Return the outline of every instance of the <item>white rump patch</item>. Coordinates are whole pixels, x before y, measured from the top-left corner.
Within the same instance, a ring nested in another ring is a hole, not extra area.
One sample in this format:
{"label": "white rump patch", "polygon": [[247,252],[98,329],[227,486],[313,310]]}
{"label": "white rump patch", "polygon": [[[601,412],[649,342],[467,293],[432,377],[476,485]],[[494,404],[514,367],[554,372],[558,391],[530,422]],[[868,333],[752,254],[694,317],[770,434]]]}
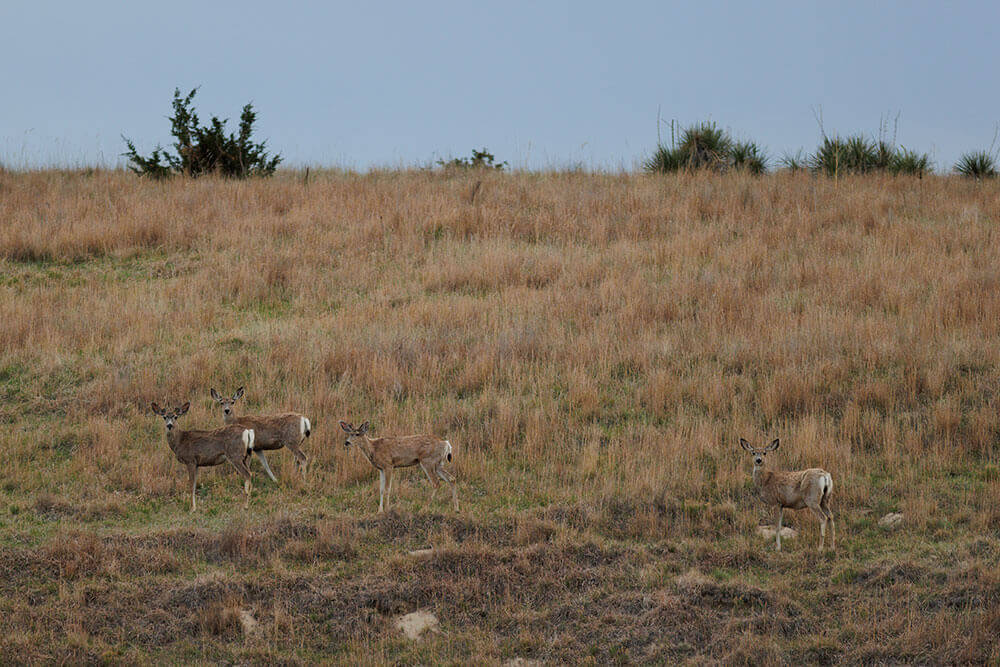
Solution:
{"label": "white rump patch", "polygon": [[300,421],[300,433],[301,437],[306,437],[307,434],[311,432],[311,424],[308,418],[303,416]]}
{"label": "white rump patch", "polygon": [[255,433],[253,429],[245,429],[242,434],[242,438],[248,452],[253,450],[253,446],[255,438]]}
{"label": "white rump patch", "polygon": [[453,451],[452,446],[448,440],[445,440],[446,448],[446,454],[451,454]]}

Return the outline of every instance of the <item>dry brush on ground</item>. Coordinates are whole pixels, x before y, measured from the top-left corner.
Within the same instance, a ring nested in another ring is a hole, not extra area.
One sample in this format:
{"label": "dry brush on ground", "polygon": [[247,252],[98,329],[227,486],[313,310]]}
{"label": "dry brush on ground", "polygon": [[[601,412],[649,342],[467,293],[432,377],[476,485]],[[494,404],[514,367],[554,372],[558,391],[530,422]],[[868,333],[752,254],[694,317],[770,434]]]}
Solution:
{"label": "dry brush on ground", "polygon": [[[947,178],[674,175],[520,174],[430,171],[314,174],[308,182],[289,171],[269,181],[143,181],[121,172],[0,172],[0,450],[4,463],[2,649],[8,657],[75,660],[210,656],[233,659],[499,660],[517,656],[556,660],[996,660],[1000,594],[1000,396],[999,190],[990,184]],[[271,457],[280,487],[257,472],[252,508],[244,516],[232,472],[207,473],[197,515],[185,516],[183,470],[170,453],[148,403],[192,401],[187,428],[220,424],[207,390],[242,386],[251,411],[302,410],[313,422],[311,475],[303,480],[284,451]],[[796,521],[805,534],[782,555],[754,533],[763,516],[738,437],[783,439],[774,463],[790,469],[817,465],[833,473],[839,552],[815,556],[816,521]],[[374,435],[433,432],[453,442],[463,515],[449,519],[444,501],[429,505],[423,476],[398,472],[392,514],[376,520],[377,492],[368,462],[344,450],[339,420],[372,421]],[[439,612],[443,633],[412,648],[394,635],[388,617],[423,607]],[[890,510],[907,517],[896,531],[880,530],[875,521]],[[435,546],[429,560],[408,560],[405,549]],[[251,609],[260,627],[251,633],[239,621]]]}

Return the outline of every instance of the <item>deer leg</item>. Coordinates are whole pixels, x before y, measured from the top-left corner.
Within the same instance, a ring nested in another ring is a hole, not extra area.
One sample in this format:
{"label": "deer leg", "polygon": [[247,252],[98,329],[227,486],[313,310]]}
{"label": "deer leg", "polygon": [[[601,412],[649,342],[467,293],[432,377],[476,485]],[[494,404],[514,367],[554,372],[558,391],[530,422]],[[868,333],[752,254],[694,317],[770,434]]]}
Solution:
{"label": "deer leg", "polygon": [[827,518],[826,512],[818,505],[814,506],[810,506],[810,508],[817,516],[821,522],[820,529],[821,527],[821,537],[818,551],[823,551],[825,541]]}
{"label": "deer leg", "polygon": [[383,505],[383,501],[385,493],[385,489],[386,477],[384,470],[379,469],[380,489],[380,497],[379,508],[378,512],[381,513],[384,511]]}
{"label": "deer leg", "polygon": [[430,500],[427,505],[429,505],[435,500],[437,491],[440,485],[440,480],[435,477],[432,473],[432,470],[427,467],[422,461],[419,465],[424,472],[432,486],[432,492]]}
{"label": "deer leg", "polygon": [[437,475],[443,480],[449,483],[451,487],[454,512],[459,512],[459,507],[457,497],[457,488],[455,476],[445,470],[440,462],[436,470]]}
{"label": "deer leg", "polygon": [[235,467],[237,471],[244,479],[244,490],[245,496],[244,509],[248,508],[249,504],[250,495],[252,487],[252,475],[247,465],[239,458],[231,458],[227,456],[227,458],[231,464]]}
{"label": "deer leg", "polygon": [[307,470],[309,458],[300,448],[301,442],[296,444],[289,443],[287,447],[293,454],[296,460],[296,462],[302,475],[305,475]]}
{"label": "deer leg", "polygon": [[392,487],[393,477],[393,468],[390,466],[386,471],[385,475],[387,480],[387,487],[385,495],[385,505],[388,509]]}
{"label": "deer leg", "polygon": [[828,495],[825,495],[823,500],[820,504],[821,509],[823,510],[829,523],[831,531],[831,549],[835,551],[835,527],[833,514],[828,505]]}
{"label": "deer leg", "polygon": [[262,451],[254,451],[255,454],[263,465],[265,471],[269,477],[273,482],[277,483],[278,481],[276,477],[273,473],[270,468],[267,460],[264,455]]}
{"label": "deer leg", "polygon": [[781,535],[783,519],[783,507],[779,507],[778,520],[777,519],[776,537],[777,551],[781,551]]}
{"label": "deer leg", "polygon": [[198,469],[196,464],[192,463],[187,464],[189,483],[191,487],[191,504],[192,502],[191,510],[192,512],[196,511],[196,481]]}

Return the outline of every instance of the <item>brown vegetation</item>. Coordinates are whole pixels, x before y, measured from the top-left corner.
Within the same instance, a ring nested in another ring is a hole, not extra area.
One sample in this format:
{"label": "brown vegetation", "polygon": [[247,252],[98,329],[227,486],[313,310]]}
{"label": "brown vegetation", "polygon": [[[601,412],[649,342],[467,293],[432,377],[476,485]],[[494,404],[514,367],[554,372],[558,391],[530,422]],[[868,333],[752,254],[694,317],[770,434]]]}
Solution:
{"label": "brown vegetation", "polygon": [[[1000,256],[996,249],[1000,191],[990,184],[940,177],[815,179],[805,174],[669,176],[391,172],[277,176],[268,182],[194,181],[147,182],[125,173],[0,172],[0,360],[0,659],[22,661],[497,661],[518,657],[563,661],[895,662],[997,661],[1000,629],[1000,397]],[[193,429],[216,424],[208,387],[246,385],[249,412],[301,409],[312,420],[311,476],[284,475],[255,485],[263,500],[243,513],[229,471],[206,473],[199,491],[212,499],[186,517],[182,476],[148,402],[199,396],[186,419]],[[455,444],[464,513],[456,518],[426,507],[427,483],[421,474],[396,474],[393,513],[372,517],[373,476],[367,461],[344,453],[337,420],[361,413],[384,433],[435,432]],[[836,479],[837,554],[816,555],[817,522],[785,514],[802,532],[777,555],[754,529],[767,512],[755,499],[739,437],[782,439],[771,468],[823,467]],[[393,616],[425,608],[441,619],[441,632],[410,646],[391,629]],[[904,511],[906,526],[889,533],[875,527],[878,516]],[[405,552],[430,546],[433,553],[417,560]],[[247,633],[243,611],[260,626]]]}

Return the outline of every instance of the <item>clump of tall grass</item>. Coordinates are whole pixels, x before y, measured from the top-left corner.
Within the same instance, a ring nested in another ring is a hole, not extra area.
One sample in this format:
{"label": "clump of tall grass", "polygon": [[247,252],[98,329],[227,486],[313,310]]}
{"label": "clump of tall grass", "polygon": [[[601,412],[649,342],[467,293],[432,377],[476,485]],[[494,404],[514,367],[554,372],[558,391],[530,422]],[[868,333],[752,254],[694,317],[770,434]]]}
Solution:
{"label": "clump of tall grass", "polygon": [[809,169],[809,162],[808,157],[804,155],[801,149],[794,154],[786,153],[780,158],[779,163],[784,169],[791,171],[799,171]]}
{"label": "clump of tall grass", "polygon": [[931,172],[931,164],[929,155],[908,149],[900,148],[893,156],[889,164],[889,171],[895,175],[904,174],[916,175],[921,177],[926,173]]}
{"label": "clump of tall grass", "polygon": [[763,150],[754,142],[748,141],[746,142],[738,142],[734,144],[731,153],[732,166],[736,169],[744,170],[754,174],[763,174],[767,169],[767,157]]}
{"label": "clump of tall grass", "polygon": [[930,169],[930,158],[928,154],[897,147],[883,139],[869,139],[863,135],[856,135],[848,137],[824,136],[822,142],[814,153],[807,158],[807,163],[813,171],[831,176],[846,174],[863,174],[875,172],[886,172],[894,174],[911,174],[921,176]]}
{"label": "clump of tall grass", "polygon": [[722,172],[730,170],[744,170],[757,175],[767,170],[767,155],[754,141],[736,142],[727,131],[719,127],[713,122],[702,122],[683,129],[678,142],[672,141],[670,147],[660,142],[652,155],[644,164],[645,171],[652,173],[667,173],[682,170],[696,171],[703,170]]}
{"label": "clump of tall grass", "polygon": [[997,174],[997,165],[995,155],[989,151],[974,151],[963,154],[954,166],[954,170],[958,173],[964,176],[977,179],[986,178],[994,178]]}

